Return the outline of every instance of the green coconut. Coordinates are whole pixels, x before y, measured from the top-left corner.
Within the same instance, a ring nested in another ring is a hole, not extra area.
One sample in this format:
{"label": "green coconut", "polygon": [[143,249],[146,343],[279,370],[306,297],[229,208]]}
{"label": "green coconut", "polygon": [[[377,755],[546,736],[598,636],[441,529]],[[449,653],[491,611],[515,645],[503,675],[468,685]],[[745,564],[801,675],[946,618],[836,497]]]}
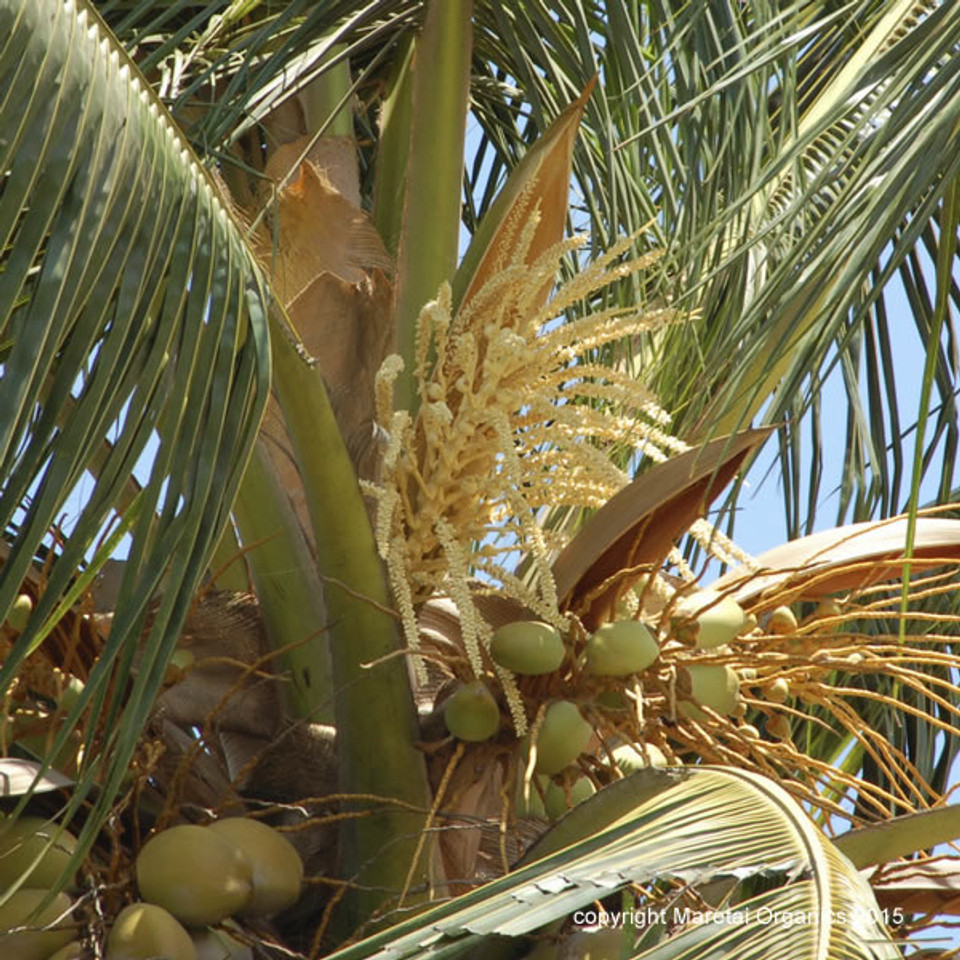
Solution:
{"label": "green coconut", "polygon": [[[165,909],[153,903],[136,903],[125,907],[117,917],[107,937],[105,960],[147,960],[161,956],[165,960],[197,960],[197,952],[191,937],[178,920]],[[199,872],[208,866],[201,860],[193,861],[192,868]]]}
{"label": "green coconut", "polygon": [[791,608],[785,604],[777,607],[771,612],[768,623],[768,629],[771,633],[783,635],[787,635],[795,633],[798,627],[798,622],[796,616]]}
{"label": "green coconut", "polygon": [[49,960],[81,960],[82,954],[82,942],[78,940],[72,940],[63,947],[59,949],[49,957]]}
{"label": "green coconut", "polygon": [[186,678],[189,672],[195,665],[196,658],[194,652],[183,647],[175,649],[171,656],[165,671],[164,683],[170,685],[181,682]]}
{"label": "green coconut", "polygon": [[[66,830],[58,832],[59,828],[55,823],[36,816],[23,816],[13,820],[0,821],[0,890],[12,886],[26,874],[30,886],[49,888],[60,882],[66,873],[68,865],[76,848],[76,838]],[[71,875],[68,885],[72,885],[74,879]]]}
{"label": "green coconut", "polygon": [[650,767],[659,768],[670,766],[668,759],[658,747],[649,743],[641,743],[633,744],[627,743],[615,747],[612,752],[614,762],[619,770],[626,776]]}
{"label": "green coconut", "polygon": [[[739,692],[739,679],[736,673],[730,666],[714,664],[691,664],[686,668],[689,678],[691,695],[696,702],[709,708],[721,715],[730,715],[735,711],[740,699]],[[687,702],[681,702],[680,710],[692,719],[699,720],[705,719],[706,715],[694,704]]]}
{"label": "green coconut", "polygon": [[214,924],[242,910],[253,894],[252,865],[241,849],[215,831],[195,825],[177,825],[155,835],[142,848],[136,862],[137,882],[144,900],[168,910],[178,921],[191,926],[205,926]]}
{"label": "green coconut", "polygon": [[485,684],[480,681],[473,681],[459,687],[448,699],[444,709],[444,719],[449,732],[459,740],[471,742],[477,742],[487,740],[494,736],[500,728],[500,709],[495,699]]}
{"label": "green coconut", "polygon": [[[12,719],[9,729],[13,734],[15,746],[30,756],[41,760],[45,759],[52,769],[70,778],[76,778],[83,753],[83,736],[77,728],[69,732],[66,740],[60,749],[55,752],[52,750],[53,740],[62,730],[62,724],[50,719],[48,715],[33,713],[29,715],[19,712]],[[4,870],[4,866],[0,863],[0,876]],[[31,883],[37,882],[33,877]],[[34,732],[20,732],[25,730]]]}
{"label": "green coconut", "polygon": [[843,612],[843,608],[839,601],[834,598],[829,597],[821,599],[818,603],[816,614],[817,618],[833,618],[842,616]]}
{"label": "green coconut", "polygon": [[19,633],[23,631],[26,626],[33,609],[33,603],[32,599],[28,594],[22,593],[17,596],[7,615],[6,624],[12,631]]}
{"label": "green coconut", "polygon": [[[60,926],[53,929],[41,929],[52,924],[67,913],[73,904],[71,898],[64,893],[56,894],[44,908],[39,909],[41,904],[49,895],[49,889],[23,887],[12,893],[0,907],[0,956],[7,960],[45,960],[73,939],[76,934],[76,924],[69,916],[62,920]],[[7,932],[22,927],[31,928],[12,932]]]}
{"label": "green coconut", "polygon": [[549,819],[541,795],[541,791],[546,792],[549,782],[549,778],[541,774],[535,774],[534,778],[540,785],[540,791],[534,783],[530,783],[528,795],[524,797],[524,785],[521,772],[520,781],[518,785],[515,809],[516,816],[520,818],[528,818]]}
{"label": "green coconut", "polygon": [[85,689],[85,685],[81,679],[71,676],[67,680],[60,698],[59,705],[61,709],[68,712],[76,706],[80,699]]}
{"label": "green coconut", "polygon": [[591,930],[574,930],[562,941],[561,954],[564,960],[619,960],[623,956],[632,956],[633,933],[618,926],[609,926]]}
{"label": "green coconut", "polygon": [[645,670],[655,662],[660,652],[659,645],[649,629],[638,620],[620,620],[602,625],[588,640],[586,646],[586,660],[590,672],[596,676],[624,676]]}
{"label": "green coconut", "polygon": [[490,649],[491,656],[496,663],[514,673],[525,675],[540,675],[553,672],[561,666],[565,653],[564,643],[558,630],[550,624],[538,621],[516,621],[499,627],[493,634]]}
{"label": "green coconut", "polygon": [[558,773],[577,758],[585,750],[593,733],[591,725],[584,719],[575,703],[562,700],[551,703],[547,708],[536,741],[537,755],[535,770],[548,776]]}
{"label": "green coconut", "polygon": [[783,740],[789,739],[792,732],[792,725],[789,717],[779,713],[767,717],[765,725],[766,732],[772,737]]}
{"label": "green coconut", "polygon": [[191,934],[198,960],[253,960],[253,951],[249,946],[236,939],[224,930],[208,929]]}
{"label": "green coconut", "polygon": [[544,806],[548,817],[552,820],[558,820],[574,807],[596,793],[596,788],[592,781],[586,776],[579,776],[570,786],[568,803],[567,794],[563,786],[550,779],[545,789]]}
{"label": "green coconut", "polygon": [[239,848],[246,856],[252,867],[253,894],[239,913],[243,917],[270,916],[293,905],[299,898],[304,870],[300,856],[293,844],[277,830],[262,822],[241,817],[236,817],[215,821],[208,828]]}
{"label": "green coconut", "polygon": [[602,690],[597,693],[595,699],[595,704],[607,711],[616,712],[622,712],[634,709],[634,704],[623,690]]}
{"label": "green coconut", "polygon": [[695,639],[696,646],[701,649],[715,649],[731,642],[744,631],[748,623],[747,615],[739,603],[729,596],[725,596],[711,590],[703,590],[685,597],[678,602],[677,609],[680,616],[696,618],[698,627]]}
{"label": "green coconut", "polygon": [[767,699],[773,702],[783,704],[789,698],[791,691],[789,683],[785,678],[777,678],[770,685],[765,688],[765,694]]}

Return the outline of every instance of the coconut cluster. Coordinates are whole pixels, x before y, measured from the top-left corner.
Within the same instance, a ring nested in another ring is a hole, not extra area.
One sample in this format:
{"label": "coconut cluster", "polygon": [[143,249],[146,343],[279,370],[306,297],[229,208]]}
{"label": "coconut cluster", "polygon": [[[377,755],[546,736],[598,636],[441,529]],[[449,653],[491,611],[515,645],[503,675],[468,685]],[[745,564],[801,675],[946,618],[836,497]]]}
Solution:
{"label": "coconut cluster", "polygon": [[52,822],[31,815],[0,821],[0,891],[5,891],[22,881],[23,885],[5,897],[0,909],[0,956],[17,960],[76,960],[80,957],[80,944],[76,937],[76,924],[70,919],[74,902],[70,893],[64,891],[51,897],[51,888],[66,876],[68,890],[74,888],[73,877],[67,875],[70,861],[76,849],[76,837]]}
{"label": "coconut cluster", "polygon": [[[493,634],[489,647],[491,672],[483,678],[458,684],[445,701],[443,712],[447,730],[460,741],[479,742],[499,737],[515,738],[516,723],[507,722],[494,676],[515,678],[524,703],[526,726],[529,732],[516,743],[521,767],[533,775],[534,793],[527,789],[517,805],[523,815],[556,817],[597,790],[595,783],[575,766],[579,757],[588,751],[594,738],[594,726],[590,718],[609,696],[610,680],[638,676],[653,666],[660,656],[660,645],[650,629],[638,620],[624,620],[608,623],[578,643],[549,623],[533,620],[514,621],[500,626]],[[579,687],[570,681],[579,676]]]}
{"label": "coconut cluster", "polygon": [[[177,825],[156,834],[142,847],[134,868],[142,901],[128,905],[117,916],[106,939],[105,960],[147,960],[158,956],[173,960],[252,960],[252,950],[222,927],[233,918],[267,918],[293,905],[299,897],[304,869],[297,850],[281,833],[260,821],[239,817],[220,820],[207,826]],[[0,890],[23,883],[0,907],[0,956],[17,960],[79,960],[81,949],[76,923],[70,916],[74,902],[69,891],[50,896],[51,888],[67,876],[67,890],[72,891],[74,878],[66,875],[77,844],[74,835],[39,817],[27,816],[0,823]]]}
{"label": "coconut cluster", "polygon": [[141,849],[136,861],[136,877],[142,900],[125,908],[117,918],[107,938],[106,960],[142,960],[154,956],[165,956],[173,960],[201,960],[209,955],[243,960],[252,956],[249,949],[221,930],[209,929],[237,916],[244,919],[271,916],[293,905],[299,897],[304,867],[296,849],[281,833],[260,821],[239,817],[220,820],[205,826],[185,824],[173,826],[153,836]]}
{"label": "coconut cluster", "polygon": [[[478,678],[458,681],[444,691],[442,710],[447,730],[456,739],[470,743],[494,741],[517,753],[520,788],[515,803],[518,815],[555,818],[591,794],[611,775],[626,775],[643,766],[660,766],[678,762],[669,739],[687,721],[700,725],[742,719],[747,711],[742,690],[746,685],[773,704],[783,704],[792,694],[788,681],[771,674],[758,678],[755,672],[737,669],[734,645],[765,632],[795,633],[798,624],[789,607],[780,608],[765,618],[763,630],[734,598],[708,590],[672,597],[655,627],[633,615],[609,621],[587,635],[573,620],[565,633],[547,621],[519,620],[497,627],[486,650],[490,660]],[[765,732],[779,740],[789,736],[789,719],[778,713],[768,719]],[[525,736],[518,737],[511,686],[520,696]],[[667,721],[653,737],[660,745],[643,737],[653,716]],[[744,737],[761,737],[760,732],[743,722],[737,729]]]}
{"label": "coconut cluster", "polygon": [[206,826],[179,824],[156,834],[143,846],[136,861],[136,877],[142,901],[128,906],[117,916],[106,942],[106,960],[141,960],[158,955],[175,960],[204,960],[211,957],[251,960],[251,949],[222,929],[210,929],[234,918],[268,917],[293,905],[299,897],[304,867],[296,849],[282,834],[260,821],[239,817],[220,820]]}
{"label": "coconut cluster", "polygon": [[[83,738],[79,730],[71,730],[57,751],[52,751],[53,743],[61,733],[65,718],[77,703],[84,690],[84,682],[51,664],[51,659],[42,648],[36,656],[28,657],[6,690],[0,715],[0,751],[3,755],[42,759],[50,766],[69,777],[77,777],[83,755]],[[34,601],[28,593],[19,593],[0,626],[0,662],[4,659],[27,626],[34,609]]]}

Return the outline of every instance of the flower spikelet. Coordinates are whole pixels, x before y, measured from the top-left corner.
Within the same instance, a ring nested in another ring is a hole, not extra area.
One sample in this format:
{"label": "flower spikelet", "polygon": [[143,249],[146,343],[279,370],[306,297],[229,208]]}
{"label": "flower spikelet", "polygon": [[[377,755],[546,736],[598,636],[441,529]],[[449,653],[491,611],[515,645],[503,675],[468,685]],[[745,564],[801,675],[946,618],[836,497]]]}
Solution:
{"label": "flower spikelet", "polygon": [[[535,217],[512,226],[522,249],[456,312],[448,285],[420,312],[415,373],[419,403],[417,412],[394,411],[387,400],[400,363],[397,357],[386,360],[377,381],[378,422],[390,436],[380,485],[373,491],[377,504],[377,541],[396,591],[403,582],[402,611],[408,642],[415,644],[409,610],[436,593],[448,595],[459,609],[463,646],[472,671],[478,678],[485,668],[484,650],[492,635],[473,603],[479,589],[516,599],[537,616],[566,630],[550,565],[569,534],[543,526],[546,516],[556,507],[599,508],[631,480],[619,465],[642,456],[660,461],[686,448],[669,433],[669,419],[644,383],[600,361],[603,348],[678,320],[676,313],[663,309],[648,313],[612,307],[571,321],[568,315],[616,279],[648,266],[652,256],[621,262],[633,241],[626,239],[564,283],[544,306],[542,291],[556,277],[560,261],[583,243],[580,237],[560,243],[534,259],[526,256],[536,229]],[[516,726],[525,723],[515,683],[500,677]]]}

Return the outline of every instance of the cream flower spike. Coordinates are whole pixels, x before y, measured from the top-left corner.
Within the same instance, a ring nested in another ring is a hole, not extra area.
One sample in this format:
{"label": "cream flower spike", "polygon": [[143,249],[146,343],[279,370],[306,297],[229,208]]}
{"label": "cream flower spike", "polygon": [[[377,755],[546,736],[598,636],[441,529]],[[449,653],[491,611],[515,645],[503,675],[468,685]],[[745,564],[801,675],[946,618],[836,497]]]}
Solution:
{"label": "cream flower spike", "polygon": [[[674,311],[659,309],[650,313],[617,308],[569,321],[564,313],[614,281],[648,266],[656,257],[647,256],[619,263],[632,242],[627,238],[560,286],[546,307],[535,306],[533,293],[558,272],[561,258],[583,242],[578,238],[557,245],[527,267],[521,254],[471,298],[466,308],[454,316],[450,288],[445,284],[419,315],[415,375],[421,404],[416,414],[392,408],[392,387],[403,362],[388,356],[377,377],[378,421],[390,436],[379,485],[364,485],[375,499],[377,543],[386,563],[410,649],[418,650],[415,607],[440,592],[457,605],[466,660],[475,678],[481,677],[492,631],[480,615],[473,598],[478,578],[488,590],[516,601],[562,631],[570,628],[559,607],[550,564],[570,535],[541,526],[549,508],[599,508],[630,481],[628,474],[611,459],[624,450],[662,461],[686,447],[669,433],[669,417],[642,382],[594,361],[596,350],[680,319]],[[508,675],[500,678],[517,733],[527,724],[515,683]],[[529,245],[536,223],[523,225],[522,235]],[[526,574],[516,576],[521,560]]]}

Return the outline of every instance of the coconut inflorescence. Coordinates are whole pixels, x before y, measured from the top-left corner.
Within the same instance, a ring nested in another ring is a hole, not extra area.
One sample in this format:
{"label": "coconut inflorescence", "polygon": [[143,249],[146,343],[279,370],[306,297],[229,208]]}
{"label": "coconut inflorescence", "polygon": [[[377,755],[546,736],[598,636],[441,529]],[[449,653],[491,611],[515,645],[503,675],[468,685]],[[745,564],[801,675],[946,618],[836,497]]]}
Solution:
{"label": "coconut inflorescence", "polygon": [[[463,742],[483,742],[498,736],[505,728],[505,716],[516,718],[521,711],[528,725],[535,728],[520,744],[520,760],[535,750],[534,769],[539,776],[556,777],[586,752],[595,732],[580,706],[603,724],[603,717],[615,715],[618,729],[633,714],[642,719],[648,690],[664,691],[670,661],[664,662],[664,647],[674,653],[683,677],[680,710],[685,717],[708,723],[712,717],[744,714],[737,673],[729,666],[700,660],[701,653],[725,653],[725,646],[756,626],[755,622],[733,598],[704,589],[679,600],[679,615],[665,621],[671,631],[662,637],[636,616],[612,620],[587,633],[573,621],[567,635],[548,622],[529,619],[510,622],[493,631],[488,653],[495,667],[517,676],[513,692],[492,674],[459,683],[443,704],[443,714],[448,732]],[[685,655],[691,639],[697,651],[691,660]],[[543,793],[558,786],[554,783],[543,786]],[[571,780],[563,793],[569,801]]]}
{"label": "coconut inflorescence", "polygon": [[[731,596],[713,590],[685,591],[670,601],[660,596],[662,614],[655,624],[656,604],[646,608],[641,602],[613,604],[614,618],[597,624],[570,614],[566,630],[546,620],[519,619],[494,628],[479,663],[470,661],[476,673],[473,679],[461,675],[439,695],[437,714],[442,712],[449,734],[468,743],[495,741],[486,748],[491,758],[512,752],[515,758],[515,813],[518,817],[557,818],[610,781],[645,768],[678,764],[691,743],[684,719],[721,730],[721,736],[736,736],[742,741],[762,739],[747,719],[752,703],[741,696],[741,682],[764,691],[770,680],[742,663],[738,654],[742,649],[747,656],[760,637],[757,618]],[[671,755],[646,740],[649,722],[665,715],[676,721],[678,712],[682,726],[662,730],[655,738]],[[595,749],[606,736],[619,748]]]}

